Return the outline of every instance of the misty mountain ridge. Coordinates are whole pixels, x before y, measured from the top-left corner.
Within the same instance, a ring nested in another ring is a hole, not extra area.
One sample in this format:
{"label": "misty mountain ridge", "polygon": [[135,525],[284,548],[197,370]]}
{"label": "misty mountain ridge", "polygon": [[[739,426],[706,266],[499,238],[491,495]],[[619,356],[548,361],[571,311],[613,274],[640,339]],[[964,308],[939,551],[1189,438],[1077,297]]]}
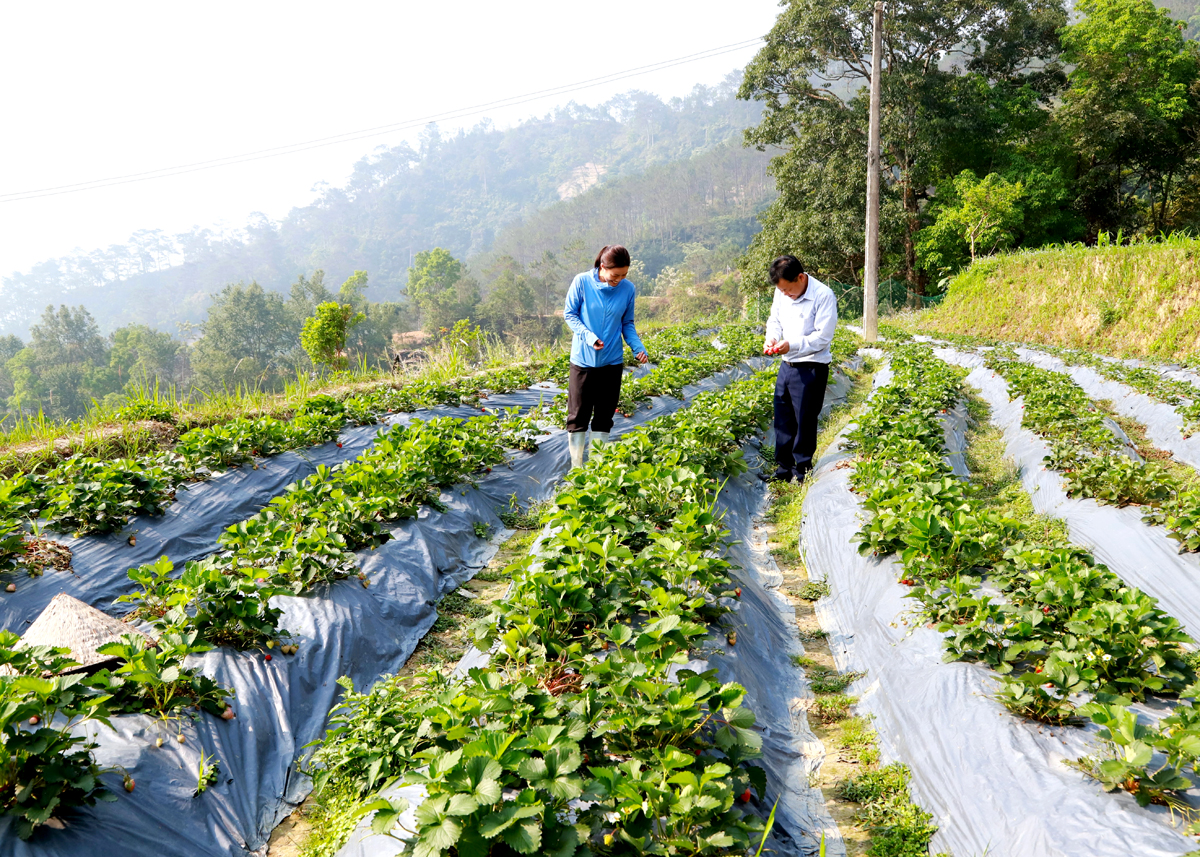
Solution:
{"label": "misty mountain ridge", "polygon": [[[370,272],[367,298],[400,301],[406,272],[416,253],[440,245],[463,259],[487,254],[508,229],[504,252],[527,259],[551,249],[551,242],[535,240],[525,253],[521,236],[536,238],[525,221],[553,207],[582,212],[581,201],[623,187],[626,191],[608,195],[617,205],[652,205],[653,200],[630,190],[642,176],[660,176],[651,182],[661,193],[664,182],[710,201],[715,216],[755,214],[772,194],[763,154],[740,147],[740,131],[758,121],[762,106],[734,98],[741,73],[736,71],[715,87],[698,86],[686,97],[663,101],[647,93],[632,90],[593,108],[573,103],[501,131],[486,121],[450,136],[431,125],[422,132],[416,147],[407,144],[381,149],[359,160],[345,186],[324,186],[312,204],[294,209],[278,223],[257,214],[241,229],[222,234],[200,226],[177,236],[154,230],[138,230],[126,244],[49,260],[3,278],[0,333],[26,334],[48,304],[84,304],[105,332],[133,322],[172,332],[204,319],[211,296],[229,283],[256,281],[268,289],[283,292],[299,277],[323,268],[328,282],[340,282],[357,269]],[[617,219],[627,231],[611,233],[632,244],[629,229],[662,235],[679,231],[681,220],[640,210]],[[704,221],[709,212],[692,210],[687,216]],[[749,223],[734,225],[733,232],[744,236]],[[695,161],[691,172],[669,167]],[[727,203],[739,195],[746,198],[731,207]]]}

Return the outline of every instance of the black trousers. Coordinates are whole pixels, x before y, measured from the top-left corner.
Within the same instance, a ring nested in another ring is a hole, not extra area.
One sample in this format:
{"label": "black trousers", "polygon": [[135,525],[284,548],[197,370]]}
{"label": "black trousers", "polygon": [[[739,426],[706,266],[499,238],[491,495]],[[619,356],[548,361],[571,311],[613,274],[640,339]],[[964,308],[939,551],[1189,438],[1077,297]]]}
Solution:
{"label": "black trousers", "polygon": [[596,367],[580,367],[571,363],[568,390],[567,432],[587,432],[589,425],[593,431],[607,432],[612,430],[615,411],[619,401],[624,365],[618,364]]}
{"label": "black trousers", "polygon": [[823,404],[829,375],[829,365],[815,362],[791,363],[784,361],[779,366],[774,399],[775,460],[778,474],[802,474],[811,469],[817,441],[818,421]]}

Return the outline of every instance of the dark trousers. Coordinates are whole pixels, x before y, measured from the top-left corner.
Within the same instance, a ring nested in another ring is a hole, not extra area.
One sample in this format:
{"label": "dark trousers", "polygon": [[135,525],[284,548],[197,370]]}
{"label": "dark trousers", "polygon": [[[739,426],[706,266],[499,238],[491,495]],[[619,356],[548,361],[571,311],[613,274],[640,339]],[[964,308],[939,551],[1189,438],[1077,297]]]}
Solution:
{"label": "dark trousers", "polygon": [[775,458],[778,474],[804,474],[811,468],[817,440],[819,416],[823,405],[829,374],[829,364],[813,362],[793,363],[781,362],[778,372],[774,400]]}
{"label": "dark trousers", "polygon": [[571,363],[568,389],[567,432],[587,432],[590,423],[592,431],[607,432],[612,430],[615,410],[618,404],[624,368],[623,363],[597,367],[580,367]]}

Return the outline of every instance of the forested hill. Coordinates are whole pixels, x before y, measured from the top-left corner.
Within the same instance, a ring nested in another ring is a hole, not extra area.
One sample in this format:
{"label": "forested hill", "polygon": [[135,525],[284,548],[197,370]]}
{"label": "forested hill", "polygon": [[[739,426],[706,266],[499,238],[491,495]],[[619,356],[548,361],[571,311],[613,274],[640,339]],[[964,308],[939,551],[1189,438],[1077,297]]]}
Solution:
{"label": "forested hill", "polygon": [[1200,33],[1200,0],[1157,0],[1157,5],[1168,10],[1172,17],[1187,24],[1185,34],[1190,38],[1196,38]]}
{"label": "forested hill", "polygon": [[[679,198],[685,187],[717,204],[718,215],[745,208],[745,199],[712,199],[716,195],[753,195],[753,208],[761,207],[771,192],[762,171],[763,155],[739,146],[740,130],[757,122],[761,105],[734,99],[739,76],[735,74],[717,87],[697,87],[689,97],[665,103],[647,93],[629,92],[597,107],[569,106],[504,131],[485,124],[449,137],[427,128],[418,146],[401,145],[362,158],[345,186],[326,188],[313,204],[293,210],[280,224],[259,216],[235,235],[219,235],[202,228],[180,236],[142,230],[123,246],[51,260],[4,278],[0,294],[0,333],[24,334],[48,304],[84,304],[105,332],[133,322],[172,332],[178,323],[203,320],[212,294],[231,282],[256,280],[266,288],[283,291],[301,275],[323,268],[329,281],[339,282],[356,269],[370,272],[369,299],[397,300],[413,254],[439,245],[464,258],[489,251],[499,230],[562,200],[580,195],[593,185],[626,187],[622,201],[631,199],[628,181],[650,169],[653,182],[673,182],[672,205],[684,203],[661,218],[647,211],[624,212],[640,234],[653,235],[678,229],[681,215],[695,205]],[[553,248],[527,224],[510,237],[535,243],[537,253]],[[693,180],[665,166],[684,161],[706,174]],[[519,256],[529,255],[508,241],[506,251]],[[654,193],[631,194],[652,206]],[[752,188],[743,187],[750,172],[760,177]],[[718,189],[739,181],[743,188]]]}

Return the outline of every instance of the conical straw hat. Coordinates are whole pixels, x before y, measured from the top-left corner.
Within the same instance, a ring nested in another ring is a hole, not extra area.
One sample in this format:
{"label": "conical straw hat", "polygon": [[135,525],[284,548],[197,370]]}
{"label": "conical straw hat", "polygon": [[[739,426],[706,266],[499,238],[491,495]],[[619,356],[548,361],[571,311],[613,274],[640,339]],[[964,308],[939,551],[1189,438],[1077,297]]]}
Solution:
{"label": "conical straw hat", "polygon": [[58,594],[48,605],[22,636],[21,642],[26,646],[50,646],[70,649],[70,657],[80,664],[80,669],[90,669],[115,659],[96,652],[97,648],[110,642],[119,641],[122,636],[141,631],[66,594]]}

